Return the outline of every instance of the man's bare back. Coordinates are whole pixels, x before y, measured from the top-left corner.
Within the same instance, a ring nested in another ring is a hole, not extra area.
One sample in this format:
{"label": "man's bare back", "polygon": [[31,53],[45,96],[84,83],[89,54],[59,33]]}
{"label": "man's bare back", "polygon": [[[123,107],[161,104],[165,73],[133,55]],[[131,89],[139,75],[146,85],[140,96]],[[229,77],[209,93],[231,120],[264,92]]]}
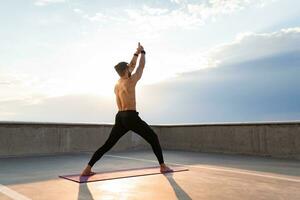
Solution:
{"label": "man's bare back", "polygon": [[136,105],[135,90],[136,82],[131,78],[127,78],[129,79],[120,79],[115,86],[115,92],[118,109],[119,111],[130,110],[136,110]]}

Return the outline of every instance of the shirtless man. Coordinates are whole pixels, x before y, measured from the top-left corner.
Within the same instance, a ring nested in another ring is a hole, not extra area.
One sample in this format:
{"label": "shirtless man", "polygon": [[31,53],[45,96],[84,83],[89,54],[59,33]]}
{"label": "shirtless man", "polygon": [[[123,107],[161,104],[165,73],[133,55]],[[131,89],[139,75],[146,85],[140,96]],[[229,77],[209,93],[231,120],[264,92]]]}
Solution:
{"label": "shirtless man", "polygon": [[[151,129],[149,125],[138,116],[139,112],[136,111],[135,88],[136,84],[140,79],[142,75],[145,64],[145,52],[143,47],[138,42],[138,47],[130,63],[122,62],[119,63],[114,67],[118,74],[119,74],[120,78],[115,86],[114,91],[115,92],[117,105],[119,110],[115,117],[115,123],[106,142],[94,153],[85,169],[82,171],[81,176],[90,176],[96,173],[91,171],[91,169],[96,162],[108,151],[113,147],[122,136],[130,130],[131,130],[138,134],[146,140],[151,146],[153,151],[157,158],[160,165],[160,169],[161,173],[173,171],[172,169],[165,165],[161,148],[158,138],[155,132]],[[138,67],[135,73],[131,75],[136,65],[136,62],[139,54],[141,54]]]}

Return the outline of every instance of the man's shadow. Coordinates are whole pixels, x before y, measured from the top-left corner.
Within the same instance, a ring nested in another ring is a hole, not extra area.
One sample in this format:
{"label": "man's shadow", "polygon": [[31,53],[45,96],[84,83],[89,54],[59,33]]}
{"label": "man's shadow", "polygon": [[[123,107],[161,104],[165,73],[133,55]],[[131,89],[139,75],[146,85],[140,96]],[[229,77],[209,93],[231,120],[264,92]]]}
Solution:
{"label": "man's shadow", "polygon": [[[171,172],[172,173],[159,174],[162,175],[168,180],[174,191],[178,200],[192,200],[192,199],[177,183],[174,179],[173,177],[173,173]],[[88,187],[87,183],[83,183],[79,184],[78,200],[94,200],[93,196],[90,191]]]}
{"label": "man's shadow", "polygon": [[76,199],[81,200],[94,200],[94,199],[88,187],[87,183],[80,183],[79,185],[78,198]]}
{"label": "man's shadow", "polygon": [[192,200],[192,199],[177,183],[174,179],[173,177],[173,173],[166,173],[162,175],[168,180],[174,191],[178,200]]}

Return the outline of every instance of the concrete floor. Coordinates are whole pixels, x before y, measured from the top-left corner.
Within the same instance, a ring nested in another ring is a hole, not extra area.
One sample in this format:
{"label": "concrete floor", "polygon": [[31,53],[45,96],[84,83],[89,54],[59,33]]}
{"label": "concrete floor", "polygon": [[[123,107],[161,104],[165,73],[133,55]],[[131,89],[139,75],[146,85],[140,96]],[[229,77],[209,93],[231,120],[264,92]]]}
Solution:
{"label": "concrete floor", "polygon": [[[7,158],[0,158],[0,199],[37,199],[41,200],[46,199],[78,199],[82,200],[97,199],[110,200],[141,199],[145,200],[202,199],[208,200],[213,199],[232,200],[239,199],[286,199],[293,200],[300,199],[300,162],[290,160],[245,156],[178,151],[171,151],[163,150],[165,163],[187,165],[189,171],[118,179],[80,184],[60,178],[57,175],[80,173],[92,154],[84,153],[77,154]],[[94,165],[94,172],[116,169],[121,169],[154,166],[159,164],[151,150],[115,152],[108,152]]]}

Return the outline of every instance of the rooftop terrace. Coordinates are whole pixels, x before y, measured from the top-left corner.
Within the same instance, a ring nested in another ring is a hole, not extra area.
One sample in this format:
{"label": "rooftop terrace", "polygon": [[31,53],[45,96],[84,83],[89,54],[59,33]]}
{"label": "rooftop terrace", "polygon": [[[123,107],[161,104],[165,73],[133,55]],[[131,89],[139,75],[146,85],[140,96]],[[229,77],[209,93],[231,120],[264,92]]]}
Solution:
{"label": "rooftop terrace", "polygon": [[[152,125],[160,139],[166,164],[183,166],[188,167],[189,171],[117,179],[78,184],[74,182],[59,178],[58,175],[80,173],[94,151],[105,142],[111,128],[110,124],[54,123],[0,122],[0,199],[89,199],[152,199],[198,199],[290,199],[300,199],[300,122],[233,123],[219,124],[171,125]],[[135,133],[131,132],[120,139],[118,143],[97,162],[93,170],[97,172],[143,167],[158,166],[158,162],[149,145]]]}

